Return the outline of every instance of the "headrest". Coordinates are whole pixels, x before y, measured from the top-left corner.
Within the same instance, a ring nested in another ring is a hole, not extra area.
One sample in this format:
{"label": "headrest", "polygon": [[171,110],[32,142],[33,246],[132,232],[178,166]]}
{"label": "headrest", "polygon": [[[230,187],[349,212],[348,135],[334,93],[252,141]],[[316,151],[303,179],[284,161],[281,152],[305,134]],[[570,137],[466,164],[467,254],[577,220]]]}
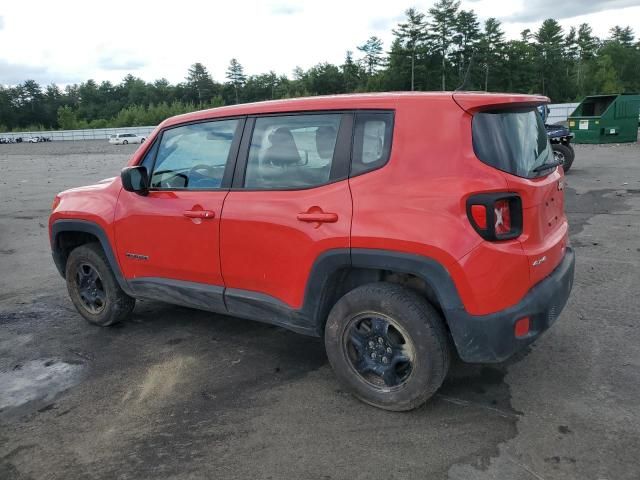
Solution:
{"label": "headrest", "polygon": [[334,126],[322,126],[317,128],[316,133],[316,148],[321,159],[331,159],[336,142],[337,132]]}

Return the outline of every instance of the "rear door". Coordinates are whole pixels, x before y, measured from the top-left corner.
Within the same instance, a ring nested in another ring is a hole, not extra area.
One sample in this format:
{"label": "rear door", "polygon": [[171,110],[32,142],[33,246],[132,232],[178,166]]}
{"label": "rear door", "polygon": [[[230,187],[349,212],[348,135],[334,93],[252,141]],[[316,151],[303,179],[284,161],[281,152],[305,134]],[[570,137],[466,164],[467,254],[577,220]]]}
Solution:
{"label": "rear door", "polygon": [[315,261],[324,252],[337,248],[348,254],[352,207],[348,179],[351,133],[353,118],[351,113],[325,112],[260,116],[248,119],[240,151],[232,189],[225,201],[221,225],[221,250],[222,272],[226,285],[225,300],[230,312],[250,316],[245,307],[253,302],[269,303],[288,309],[302,308],[307,279]]}
{"label": "rear door", "polygon": [[150,173],[151,187],[148,195],[144,196],[122,190],[116,210],[115,229],[118,257],[126,277],[139,285],[145,282],[165,283],[169,280],[192,284],[213,285],[223,288],[219,256],[219,224],[224,200],[228,192],[244,120],[235,118],[181,125],[165,130],[148,150],[142,163]]}

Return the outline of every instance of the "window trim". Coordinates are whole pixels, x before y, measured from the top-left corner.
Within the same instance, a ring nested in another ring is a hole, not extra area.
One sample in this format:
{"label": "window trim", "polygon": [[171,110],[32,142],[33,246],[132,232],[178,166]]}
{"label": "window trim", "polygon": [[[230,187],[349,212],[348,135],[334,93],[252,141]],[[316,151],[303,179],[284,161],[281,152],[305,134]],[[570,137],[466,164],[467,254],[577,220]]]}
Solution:
{"label": "window trim", "polygon": [[238,124],[234,133],[234,137],[230,147],[220,187],[214,188],[200,188],[196,189],[190,188],[172,188],[149,187],[149,192],[160,191],[195,192],[220,191],[227,191],[230,189],[240,144],[246,124],[247,115],[236,116],[220,117],[196,120],[173,125],[163,128],[156,136],[154,140],[141,156],[137,165],[141,165],[146,155],[153,146],[158,142],[158,148],[155,153],[151,166],[151,171],[149,175],[149,181],[150,183],[156,165],[157,155],[165,132],[176,128],[203,123],[211,123],[220,121],[239,120]]}
{"label": "window trim", "polygon": [[[351,151],[355,110],[309,110],[307,111],[281,112],[249,115],[242,139],[234,173],[231,191],[264,192],[293,191],[303,191],[321,187],[347,179],[349,175],[351,160]],[[257,118],[299,116],[301,115],[307,116],[316,115],[342,115],[338,132],[328,181],[320,184],[303,187],[271,188],[246,188],[244,184],[250,148]]]}
{"label": "window trim", "polygon": [[[389,162],[393,154],[393,150],[395,131],[395,109],[362,109],[354,111],[355,115],[352,132],[351,153],[351,157],[349,165],[349,178],[353,178],[384,168]],[[358,114],[368,115],[369,114],[390,114],[391,118],[390,127],[391,133],[389,141],[389,152],[385,161],[373,167],[354,174],[352,171],[353,169],[353,155],[355,148],[356,123]]]}

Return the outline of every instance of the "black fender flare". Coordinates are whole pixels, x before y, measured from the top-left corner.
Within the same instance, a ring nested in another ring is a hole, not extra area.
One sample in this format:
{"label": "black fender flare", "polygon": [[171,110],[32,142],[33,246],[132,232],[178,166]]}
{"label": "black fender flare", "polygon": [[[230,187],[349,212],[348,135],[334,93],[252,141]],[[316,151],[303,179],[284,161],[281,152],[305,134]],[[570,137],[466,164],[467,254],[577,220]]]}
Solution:
{"label": "black fender flare", "polygon": [[123,291],[130,295],[132,294],[128,284],[122,273],[107,235],[99,225],[91,221],[74,219],[61,219],[54,222],[51,228],[51,246],[53,258],[57,268],[62,277],[65,277],[64,265],[66,260],[63,255],[58,240],[59,234],[63,232],[80,232],[90,234],[96,237],[100,243],[114,275]]}
{"label": "black fender flare", "polygon": [[383,270],[414,275],[424,281],[433,291],[445,315],[445,321],[449,321],[447,313],[460,310],[464,311],[464,306],[449,272],[441,263],[431,258],[424,256],[379,249],[337,249],[328,251],[319,256],[312,267],[305,291],[303,310],[304,316],[311,319],[315,322],[318,333],[322,332],[322,325],[325,319],[321,310],[331,275],[342,268],[357,268]]}

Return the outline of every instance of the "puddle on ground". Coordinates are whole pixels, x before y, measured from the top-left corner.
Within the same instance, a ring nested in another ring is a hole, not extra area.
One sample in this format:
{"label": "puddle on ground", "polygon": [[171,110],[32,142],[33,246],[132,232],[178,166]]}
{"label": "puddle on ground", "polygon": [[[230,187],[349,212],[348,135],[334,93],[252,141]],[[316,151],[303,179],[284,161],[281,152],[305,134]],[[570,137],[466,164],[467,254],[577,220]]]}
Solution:
{"label": "puddle on ground", "polygon": [[44,358],[16,364],[7,370],[0,371],[0,411],[19,407],[33,401],[49,402],[58,394],[78,383],[80,379],[80,375],[84,367],[82,363],[75,363],[52,358]]}

